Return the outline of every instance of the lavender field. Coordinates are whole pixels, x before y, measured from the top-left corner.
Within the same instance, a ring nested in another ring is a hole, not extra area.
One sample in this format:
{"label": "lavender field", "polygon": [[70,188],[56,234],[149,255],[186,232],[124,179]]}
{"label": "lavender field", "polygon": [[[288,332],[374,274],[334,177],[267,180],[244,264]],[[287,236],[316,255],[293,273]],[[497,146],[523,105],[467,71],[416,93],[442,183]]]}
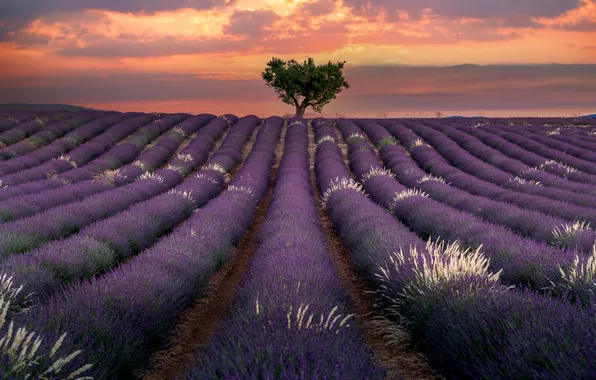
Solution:
{"label": "lavender field", "polygon": [[596,120],[527,118],[345,119],[314,119],[201,114],[0,111],[0,378],[5,379],[508,379],[596,379]]}

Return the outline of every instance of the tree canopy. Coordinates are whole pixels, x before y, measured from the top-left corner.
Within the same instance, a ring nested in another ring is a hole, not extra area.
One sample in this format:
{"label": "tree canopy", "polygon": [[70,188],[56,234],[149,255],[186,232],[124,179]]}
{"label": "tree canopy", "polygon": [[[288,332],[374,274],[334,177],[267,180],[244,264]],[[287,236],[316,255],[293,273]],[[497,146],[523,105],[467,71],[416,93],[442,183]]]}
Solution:
{"label": "tree canopy", "polygon": [[274,89],[278,96],[284,103],[296,106],[296,116],[303,116],[307,107],[311,106],[314,111],[319,112],[345,88],[350,88],[343,75],[344,62],[329,62],[325,64],[316,65],[311,57],[302,63],[292,60],[286,61],[273,57],[267,64],[267,68],[262,72],[262,76],[268,86]]}

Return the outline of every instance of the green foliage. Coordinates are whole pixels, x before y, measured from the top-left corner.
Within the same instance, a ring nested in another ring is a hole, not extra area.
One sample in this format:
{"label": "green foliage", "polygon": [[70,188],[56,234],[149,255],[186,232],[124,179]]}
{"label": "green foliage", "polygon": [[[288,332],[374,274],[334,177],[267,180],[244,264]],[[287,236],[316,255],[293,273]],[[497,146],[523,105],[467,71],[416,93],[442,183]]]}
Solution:
{"label": "green foliage", "polygon": [[267,64],[267,68],[262,72],[262,76],[268,86],[274,89],[278,96],[284,103],[296,106],[296,115],[301,116],[309,105],[317,112],[321,112],[324,106],[332,100],[345,88],[349,88],[349,85],[345,79],[342,72],[345,62],[332,63],[330,60],[327,64],[315,65],[314,60],[310,58],[302,63],[292,60],[286,61],[273,57]]}
{"label": "green foliage", "polygon": [[392,145],[396,145],[396,142],[394,138],[392,137],[384,137],[377,144],[379,149],[380,149],[385,146]]}

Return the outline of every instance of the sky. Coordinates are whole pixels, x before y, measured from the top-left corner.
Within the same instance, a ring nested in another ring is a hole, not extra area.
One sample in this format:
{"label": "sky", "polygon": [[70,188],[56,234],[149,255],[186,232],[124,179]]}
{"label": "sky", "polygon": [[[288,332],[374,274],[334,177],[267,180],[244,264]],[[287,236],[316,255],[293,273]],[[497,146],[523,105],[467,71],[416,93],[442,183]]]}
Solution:
{"label": "sky", "polygon": [[596,0],[58,0],[0,0],[0,102],[59,103],[122,111],[256,114],[260,116],[279,115],[294,112],[293,107],[282,103],[259,75],[272,57],[302,61],[311,56],[317,62],[346,61],[344,75],[351,86],[323,109],[323,116],[374,117],[384,114],[390,117],[429,115],[538,116],[567,116],[596,113]]}

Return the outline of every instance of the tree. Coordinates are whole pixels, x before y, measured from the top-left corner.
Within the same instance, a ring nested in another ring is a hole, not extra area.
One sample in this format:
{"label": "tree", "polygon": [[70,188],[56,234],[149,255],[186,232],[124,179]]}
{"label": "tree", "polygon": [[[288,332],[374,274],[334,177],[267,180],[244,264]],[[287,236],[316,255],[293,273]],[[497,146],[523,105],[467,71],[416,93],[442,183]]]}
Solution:
{"label": "tree", "polygon": [[273,57],[267,64],[267,68],[262,72],[262,76],[267,86],[273,88],[284,103],[296,106],[296,116],[303,116],[306,108],[310,106],[317,112],[321,112],[324,106],[332,100],[345,88],[349,88],[349,85],[345,79],[342,72],[345,62],[332,63],[330,60],[327,64],[315,65],[314,60],[310,58],[302,63],[292,60],[286,61]]}
{"label": "tree", "polygon": [[443,116],[442,112],[439,111],[438,110],[435,114],[437,118],[441,118]]}

